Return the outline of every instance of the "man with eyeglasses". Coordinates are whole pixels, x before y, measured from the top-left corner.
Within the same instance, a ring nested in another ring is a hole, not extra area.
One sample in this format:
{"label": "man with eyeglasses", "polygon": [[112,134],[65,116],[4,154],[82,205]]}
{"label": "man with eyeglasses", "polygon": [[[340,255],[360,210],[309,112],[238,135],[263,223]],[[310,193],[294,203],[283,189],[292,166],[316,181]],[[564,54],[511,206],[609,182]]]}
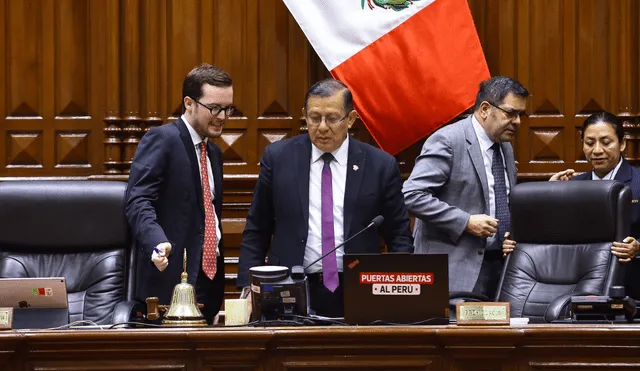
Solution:
{"label": "man with eyeglasses", "polygon": [[508,197],[510,190],[516,183],[517,171],[511,144],[525,111],[528,92],[519,82],[509,77],[498,76],[481,83],[472,115],[438,130],[427,139],[416,161],[413,171],[403,187],[405,202],[410,213],[416,216],[414,234],[416,253],[449,254],[449,292],[472,292],[491,298],[495,296],[503,262],[501,244],[505,234],[509,229],[510,219]]}
{"label": "man with eyeglasses", "polygon": [[[262,156],[260,173],[249,212],[241,246],[237,284],[241,288],[249,286],[249,268],[264,265],[268,252],[268,264],[290,267],[297,265],[305,266],[310,288],[310,307],[320,316],[343,317],[342,260],[344,253],[380,253],[380,236],[383,236],[390,252],[413,252],[410,222],[401,194],[402,181],[396,161],[392,156],[374,147],[351,138],[347,132],[357,118],[352,96],[347,86],[338,80],[328,79],[314,84],[307,93],[302,113],[306,121],[308,133],[274,143],[267,147]],[[381,227],[369,229],[315,264],[310,264],[367,226],[379,214],[385,218]]]}
{"label": "man with eyeglasses", "polygon": [[209,324],[216,323],[224,292],[224,265],[221,224],[223,164],[222,151],[209,139],[219,137],[229,116],[234,113],[232,79],[226,72],[206,63],[194,68],[184,79],[182,91],[183,115],[175,122],[153,128],[140,140],[131,168],[126,195],[126,215],[139,248],[138,259],[137,295],[140,300],[153,296],[158,297],[160,304],[169,304],[174,286],[180,282],[183,268],[183,253],[186,248],[189,282],[195,287],[198,302],[205,305],[202,311]]}

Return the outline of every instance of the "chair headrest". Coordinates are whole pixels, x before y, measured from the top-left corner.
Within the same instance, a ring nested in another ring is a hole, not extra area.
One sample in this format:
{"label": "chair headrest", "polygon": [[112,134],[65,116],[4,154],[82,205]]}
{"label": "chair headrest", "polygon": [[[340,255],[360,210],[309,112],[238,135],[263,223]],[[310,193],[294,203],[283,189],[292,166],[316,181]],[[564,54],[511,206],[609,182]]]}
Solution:
{"label": "chair headrest", "polygon": [[0,183],[0,245],[31,246],[43,248],[56,247],[94,247],[127,244],[129,240],[128,224],[124,215],[124,197],[126,186],[125,182],[99,181],[9,181]]}
{"label": "chair headrest", "polygon": [[621,214],[630,210],[631,200],[631,191],[621,183],[613,181],[579,181],[533,182],[518,184],[512,190],[510,196],[511,224],[512,235],[518,242],[531,243],[552,243],[559,244],[615,241],[619,227],[617,222]]}

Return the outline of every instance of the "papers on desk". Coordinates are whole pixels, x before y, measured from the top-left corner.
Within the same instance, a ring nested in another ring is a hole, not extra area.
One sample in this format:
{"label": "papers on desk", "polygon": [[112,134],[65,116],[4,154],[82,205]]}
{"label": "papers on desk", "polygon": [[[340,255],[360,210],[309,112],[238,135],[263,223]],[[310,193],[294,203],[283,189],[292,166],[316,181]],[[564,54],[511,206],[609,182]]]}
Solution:
{"label": "papers on desk", "polygon": [[510,326],[518,326],[527,325],[529,322],[529,318],[510,318]]}

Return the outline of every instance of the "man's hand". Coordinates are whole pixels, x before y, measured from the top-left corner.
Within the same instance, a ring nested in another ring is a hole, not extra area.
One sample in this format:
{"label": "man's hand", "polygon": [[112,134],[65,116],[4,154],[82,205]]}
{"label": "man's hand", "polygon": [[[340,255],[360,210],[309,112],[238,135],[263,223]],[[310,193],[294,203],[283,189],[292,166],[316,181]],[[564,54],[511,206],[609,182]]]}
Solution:
{"label": "man's hand", "polygon": [[485,214],[477,214],[475,215],[471,215],[465,230],[466,231],[476,236],[481,237],[490,237],[494,235],[497,231],[498,225],[498,220],[489,216]]}
{"label": "man's hand", "polygon": [[548,180],[550,181],[567,181],[576,176],[576,172],[572,169],[568,169],[563,171],[562,171],[555,174]]}
{"label": "man's hand", "polygon": [[171,251],[172,247],[169,242],[165,242],[157,245],[155,249],[159,250],[159,252],[155,251],[152,253],[151,260],[159,271],[163,271],[167,268],[168,264],[168,257]]}
{"label": "man's hand", "polygon": [[620,262],[630,262],[637,255],[640,248],[640,244],[635,238],[631,237],[627,237],[621,242],[613,242],[613,245],[611,249],[613,255],[617,256]]}
{"label": "man's hand", "polygon": [[516,241],[510,239],[510,232],[506,232],[504,236],[504,239],[502,245],[503,257],[505,257],[509,254],[512,253],[516,246]]}

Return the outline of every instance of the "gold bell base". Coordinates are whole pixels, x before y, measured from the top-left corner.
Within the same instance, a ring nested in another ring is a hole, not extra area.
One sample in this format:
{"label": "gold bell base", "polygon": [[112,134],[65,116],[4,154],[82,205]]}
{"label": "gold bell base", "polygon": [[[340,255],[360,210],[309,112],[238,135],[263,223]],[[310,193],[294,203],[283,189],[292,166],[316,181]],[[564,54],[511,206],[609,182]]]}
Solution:
{"label": "gold bell base", "polygon": [[200,327],[209,326],[205,319],[187,319],[175,320],[165,319],[161,322],[163,326],[176,327]]}

